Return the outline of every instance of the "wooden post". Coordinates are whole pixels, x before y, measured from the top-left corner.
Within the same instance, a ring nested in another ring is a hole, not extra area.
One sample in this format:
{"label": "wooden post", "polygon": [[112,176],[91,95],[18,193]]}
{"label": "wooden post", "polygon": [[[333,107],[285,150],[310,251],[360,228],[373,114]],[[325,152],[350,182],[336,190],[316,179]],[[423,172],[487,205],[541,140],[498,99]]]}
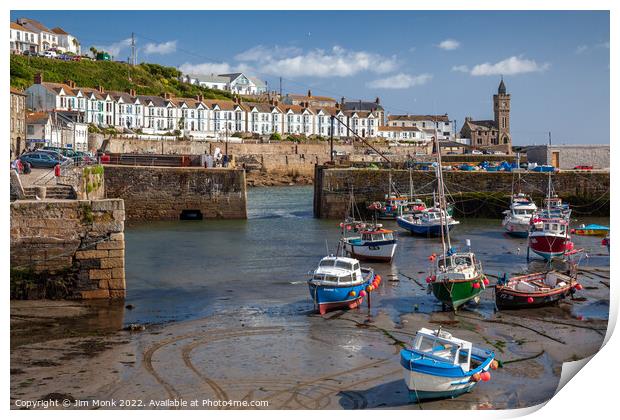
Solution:
{"label": "wooden post", "polygon": [[372,309],[371,308],[371,294],[372,292],[370,291],[366,293],[368,298],[367,300],[368,310]]}

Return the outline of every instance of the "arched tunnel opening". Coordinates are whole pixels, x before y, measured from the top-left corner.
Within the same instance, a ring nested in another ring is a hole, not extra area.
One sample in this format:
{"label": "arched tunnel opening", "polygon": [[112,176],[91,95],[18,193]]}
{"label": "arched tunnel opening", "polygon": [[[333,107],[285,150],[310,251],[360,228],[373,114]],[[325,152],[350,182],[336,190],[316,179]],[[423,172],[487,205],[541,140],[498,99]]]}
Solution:
{"label": "arched tunnel opening", "polygon": [[203,215],[201,211],[199,210],[190,209],[186,209],[181,212],[180,216],[180,220],[203,220]]}

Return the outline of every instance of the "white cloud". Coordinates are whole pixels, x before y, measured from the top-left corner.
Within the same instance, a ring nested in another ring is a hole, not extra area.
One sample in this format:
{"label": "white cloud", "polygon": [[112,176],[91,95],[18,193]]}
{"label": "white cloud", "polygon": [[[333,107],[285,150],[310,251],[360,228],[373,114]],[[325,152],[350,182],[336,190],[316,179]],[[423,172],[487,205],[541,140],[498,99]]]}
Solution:
{"label": "white cloud", "polygon": [[280,46],[268,47],[259,45],[237,54],[234,58],[237,63],[219,62],[210,62],[197,64],[185,63],[178,68],[185,73],[196,74],[213,74],[240,71],[260,76],[267,75],[289,77],[316,77],[323,78],[352,76],[364,71],[379,74],[387,73],[395,70],[398,64],[395,56],[389,57],[370,52],[349,50],[339,46],[334,46],[330,50],[316,49],[305,51],[297,47],[287,46]]}
{"label": "white cloud", "polygon": [[300,54],[303,52],[300,48],[291,46],[287,47],[276,46],[272,48],[266,47],[262,45],[258,45],[236,55],[235,58],[238,61],[268,61],[296,54]]}
{"label": "white cloud", "polygon": [[371,81],[366,85],[370,88],[385,89],[407,89],[419,85],[425,84],[432,79],[432,75],[428,74],[412,75],[404,73],[400,73],[395,75],[384,78]]}
{"label": "white cloud", "polygon": [[541,72],[545,71],[550,67],[549,63],[540,64],[533,60],[525,59],[517,56],[513,56],[496,63],[489,63],[489,62],[477,65],[472,68],[470,74],[474,76],[511,75],[521,74],[522,73]]}
{"label": "white cloud", "polygon": [[454,50],[460,47],[460,42],[456,40],[452,39],[447,39],[438,44],[438,47],[445,50]]}
{"label": "white cloud", "polygon": [[106,46],[95,46],[98,50],[102,50],[106,52],[115,57],[118,57],[121,52],[127,49],[131,46],[131,38],[127,38],[111,44]]}
{"label": "white cloud", "polygon": [[157,44],[153,43],[148,43],[144,46],[144,50],[145,54],[163,54],[161,55],[168,54],[176,52],[177,42],[175,39],[174,41],[169,41]]}
{"label": "white cloud", "polygon": [[579,45],[576,49],[575,53],[577,54],[581,54],[588,50],[589,49],[588,45]]}
{"label": "white cloud", "polygon": [[465,65],[457,65],[459,66],[454,66],[452,67],[452,71],[460,72],[469,73],[469,67]]}
{"label": "white cloud", "polygon": [[229,64],[225,62],[217,63],[212,63],[209,62],[205,63],[201,63],[197,64],[185,63],[180,66],[179,70],[186,74],[204,75],[217,74],[229,73],[234,72],[232,68]]}

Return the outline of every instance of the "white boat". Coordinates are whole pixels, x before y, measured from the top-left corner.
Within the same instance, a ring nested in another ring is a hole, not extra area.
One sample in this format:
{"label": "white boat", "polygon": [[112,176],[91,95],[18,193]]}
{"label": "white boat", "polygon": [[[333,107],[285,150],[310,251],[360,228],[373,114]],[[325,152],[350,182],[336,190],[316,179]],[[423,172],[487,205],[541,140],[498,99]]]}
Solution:
{"label": "white boat", "polygon": [[505,216],[502,224],[507,233],[512,236],[526,238],[528,234],[531,218],[537,210],[537,206],[529,196],[522,193],[512,195],[510,209],[504,212]]}
{"label": "white boat", "polygon": [[380,225],[369,225],[357,231],[356,236],[347,236],[351,229],[347,229],[348,223],[343,223],[343,235],[341,239],[341,245],[345,253],[354,258],[369,261],[374,261],[391,262],[395,253],[397,243],[392,230],[383,229]]}
{"label": "white boat", "polygon": [[443,210],[436,208],[431,208],[423,211],[417,215],[405,215],[397,217],[397,223],[401,228],[405,229],[414,234],[425,236],[441,236],[442,232],[442,217],[444,221],[444,230],[448,230],[459,224],[460,222],[454,219]]}
{"label": "white boat", "polygon": [[415,402],[431,399],[446,398],[452,398],[469,391],[481,380],[486,381],[490,379],[489,369],[496,369],[498,364],[494,359],[495,355],[492,351],[476,347],[470,342],[456,338],[446,331],[422,328],[417,333],[414,339],[412,348],[402,349],[400,355],[400,362],[404,370],[404,379],[409,392],[410,399]]}
{"label": "white boat", "polygon": [[328,311],[343,308],[353,309],[360,305],[367,293],[366,289],[376,278],[373,269],[360,267],[359,261],[355,259],[330,255],[321,259],[318,268],[311,272],[312,277],[308,280],[309,292],[314,303],[320,314],[324,314]]}

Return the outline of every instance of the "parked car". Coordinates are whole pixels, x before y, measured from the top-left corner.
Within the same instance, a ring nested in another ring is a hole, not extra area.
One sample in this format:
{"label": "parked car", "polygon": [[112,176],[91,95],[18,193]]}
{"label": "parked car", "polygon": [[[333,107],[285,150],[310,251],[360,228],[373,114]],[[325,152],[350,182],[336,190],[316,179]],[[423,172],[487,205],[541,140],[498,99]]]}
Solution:
{"label": "parked car", "polygon": [[20,156],[20,160],[27,163],[34,168],[52,168],[59,164],[62,164],[63,162],[49,153],[34,151],[36,152],[28,152]]}
{"label": "parked car", "polygon": [[62,162],[66,162],[71,161],[71,158],[69,158],[63,155],[63,154],[56,150],[51,150],[43,148],[44,149],[40,149],[34,150],[37,152],[44,153],[48,154]]}
{"label": "parked car", "polygon": [[478,150],[472,150],[471,153],[473,155],[482,155],[483,153],[482,151]]}
{"label": "parked car", "polygon": [[42,56],[48,58],[56,58],[57,56],[56,52],[47,50],[49,51],[47,51],[43,52]]}
{"label": "parked car", "polygon": [[37,56],[37,53],[29,50],[27,50],[22,52],[22,55],[27,56]]}
{"label": "parked car", "polygon": [[71,61],[71,56],[70,56],[66,54],[61,54],[56,57],[56,58],[64,61]]}
{"label": "parked car", "polygon": [[582,170],[589,171],[593,170],[593,166],[587,165],[579,165],[574,167],[575,170]]}
{"label": "parked car", "polygon": [[71,59],[71,61],[81,61],[82,59],[82,57],[80,56],[75,55],[77,56],[72,56]]}

